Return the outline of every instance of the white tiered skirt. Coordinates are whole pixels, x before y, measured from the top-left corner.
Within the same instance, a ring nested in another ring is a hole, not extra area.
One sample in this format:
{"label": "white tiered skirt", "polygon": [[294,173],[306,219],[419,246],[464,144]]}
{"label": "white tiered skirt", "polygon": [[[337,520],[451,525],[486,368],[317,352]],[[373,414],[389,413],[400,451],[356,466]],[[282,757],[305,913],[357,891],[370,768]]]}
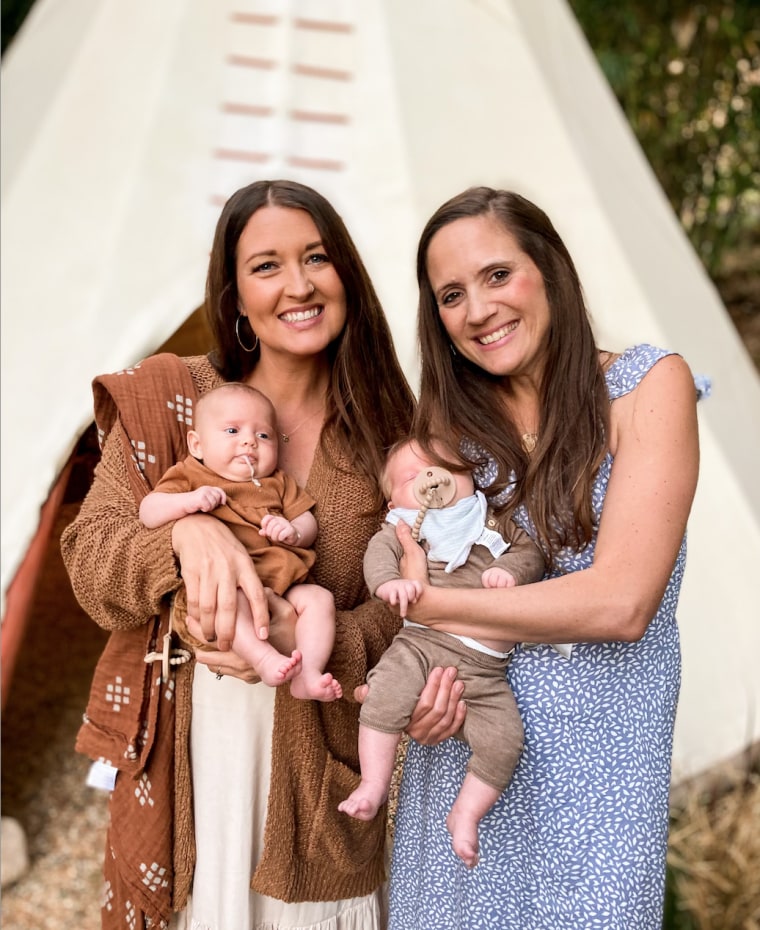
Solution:
{"label": "white tiered skirt", "polygon": [[192,699],[191,749],[197,858],[191,897],[186,911],[178,915],[172,925],[175,930],[359,930],[384,930],[386,923],[383,891],[364,897],[328,902],[287,903],[250,891],[250,880],[263,849],[263,840],[270,775],[275,690],[262,684],[250,685],[228,676],[218,680],[206,666],[196,665]]}

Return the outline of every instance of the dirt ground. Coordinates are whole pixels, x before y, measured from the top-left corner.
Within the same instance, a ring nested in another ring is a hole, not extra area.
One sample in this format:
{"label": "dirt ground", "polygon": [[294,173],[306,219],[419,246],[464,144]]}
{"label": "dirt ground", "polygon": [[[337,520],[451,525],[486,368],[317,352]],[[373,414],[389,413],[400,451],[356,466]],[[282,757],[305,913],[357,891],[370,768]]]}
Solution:
{"label": "dirt ground", "polygon": [[61,530],[74,516],[78,503],[63,506],[49,547],[42,580],[33,605],[25,638],[18,658],[10,696],[2,717],[2,814],[17,819],[26,831],[32,867],[25,877],[2,892],[2,926],[8,930],[97,930],[100,926],[101,870],[106,822],[106,795],[84,785],[89,761],[73,751],[75,737],[82,718],[94,666],[107,638],[80,609],[72,594],[57,544]]}

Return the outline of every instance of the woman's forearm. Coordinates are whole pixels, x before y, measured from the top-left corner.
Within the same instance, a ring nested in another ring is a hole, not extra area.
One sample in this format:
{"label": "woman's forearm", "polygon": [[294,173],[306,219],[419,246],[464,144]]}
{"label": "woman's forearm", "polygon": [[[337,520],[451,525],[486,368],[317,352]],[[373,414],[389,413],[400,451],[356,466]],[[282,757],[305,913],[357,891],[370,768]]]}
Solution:
{"label": "woman's forearm", "polygon": [[437,630],[480,639],[502,639],[533,642],[588,642],[633,641],[640,638],[656,610],[662,595],[644,597],[631,586],[627,595],[625,585],[614,586],[593,568],[533,584],[503,589],[445,589],[426,586],[421,597],[408,611],[408,618]]}
{"label": "woman's forearm", "polygon": [[97,624],[108,630],[129,629],[140,625],[159,612],[164,595],[178,588],[181,582],[171,543],[171,526],[148,530],[138,520],[137,506],[129,489],[126,467],[117,437],[112,434],[106,442],[93,484],[74,522],[64,530],[61,539],[61,549],[75,595],[83,608]]}

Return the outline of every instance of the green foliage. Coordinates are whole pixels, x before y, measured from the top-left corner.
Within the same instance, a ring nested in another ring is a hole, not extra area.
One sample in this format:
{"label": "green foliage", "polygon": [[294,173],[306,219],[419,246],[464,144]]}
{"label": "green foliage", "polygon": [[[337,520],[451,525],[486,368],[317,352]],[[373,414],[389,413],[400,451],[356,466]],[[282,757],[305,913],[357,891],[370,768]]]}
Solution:
{"label": "green foliage", "polygon": [[680,0],[623,0],[613,5],[606,0],[568,0],[628,120],[677,215],[709,272],[715,275],[728,251],[760,240],[760,4],[757,0],[710,0],[693,4]]}

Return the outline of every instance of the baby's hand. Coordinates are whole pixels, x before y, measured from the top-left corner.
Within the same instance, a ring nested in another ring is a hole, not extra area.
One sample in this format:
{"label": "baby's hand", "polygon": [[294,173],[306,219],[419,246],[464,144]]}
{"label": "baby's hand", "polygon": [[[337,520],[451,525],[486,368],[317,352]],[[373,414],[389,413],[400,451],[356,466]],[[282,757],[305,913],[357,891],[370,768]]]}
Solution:
{"label": "baby's hand", "polygon": [[376,596],[392,606],[397,606],[402,619],[406,614],[409,603],[415,603],[422,592],[422,583],[416,580],[406,579],[397,579],[382,583],[375,591]]}
{"label": "baby's hand", "polygon": [[226,503],[226,493],[220,488],[212,486],[202,486],[189,494],[188,501],[191,507],[190,512],[200,512],[209,513]]}
{"label": "baby's hand", "polygon": [[284,517],[280,515],[267,514],[262,518],[260,535],[264,536],[274,542],[279,542],[288,545],[296,545],[300,539],[300,534],[293,524]]}
{"label": "baby's hand", "polygon": [[481,578],[481,583],[484,588],[503,588],[516,586],[517,582],[513,575],[504,569],[499,567],[490,567],[483,572]]}

